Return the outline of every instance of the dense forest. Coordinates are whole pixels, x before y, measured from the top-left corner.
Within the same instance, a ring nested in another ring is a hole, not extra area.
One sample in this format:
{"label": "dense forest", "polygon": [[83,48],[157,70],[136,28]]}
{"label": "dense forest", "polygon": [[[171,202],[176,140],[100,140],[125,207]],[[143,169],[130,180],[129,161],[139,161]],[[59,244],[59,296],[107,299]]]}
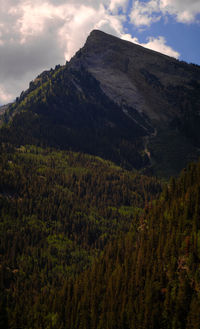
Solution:
{"label": "dense forest", "polygon": [[30,146],[16,148],[4,145],[1,149],[0,185],[1,221],[1,243],[0,247],[1,263],[1,314],[0,321],[2,328],[108,328],[148,328],[199,329],[200,323],[200,163],[189,165],[177,179],[171,178],[168,184],[162,184],[155,179],[124,170],[108,161],[92,156],[66,151],[58,151]]}
{"label": "dense forest", "polygon": [[[162,328],[179,329],[190,328],[200,329],[200,201],[200,163],[190,165],[186,172],[185,169],[177,180],[171,179],[168,186],[164,190],[159,201],[150,203],[141,217],[136,231],[132,230],[121,239],[109,244],[101,258],[89,270],[85,272],[72,284],[67,284],[65,293],[62,297],[65,302],[65,316],[62,320],[64,328]],[[59,308],[55,308],[55,312],[59,312]]]}
{"label": "dense forest", "polygon": [[0,256],[1,263],[0,270],[2,291],[1,296],[1,323],[4,328],[58,328],[52,324],[55,316],[51,309],[56,301],[54,294],[62,293],[64,287],[69,280],[73,280],[93,263],[103,251],[108,243],[128,232],[131,228],[135,231],[144,208],[150,200],[155,199],[161,191],[161,185],[156,179],[140,175],[135,172],[128,172],[108,161],[92,156],[66,151],[58,151],[51,149],[44,149],[33,146],[22,146],[17,149],[10,145],[2,145],[0,159]]}

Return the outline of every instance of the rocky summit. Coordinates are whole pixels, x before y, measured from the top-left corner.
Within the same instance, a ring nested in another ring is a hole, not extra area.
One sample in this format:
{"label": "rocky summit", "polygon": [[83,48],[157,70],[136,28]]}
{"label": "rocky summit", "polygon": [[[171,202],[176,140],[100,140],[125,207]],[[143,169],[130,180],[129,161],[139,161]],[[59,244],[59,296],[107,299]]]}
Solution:
{"label": "rocky summit", "polygon": [[10,141],[18,145],[27,144],[38,144],[94,154],[113,161],[118,164],[129,169],[138,169],[166,177],[176,174],[189,162],[199,157],[200,137],[200,119],[199,115],[200,105],[200,67],[196,65],[182,62],[170,57],[107,34],[98,30],[93,30],[89,36],[83,48],[79,50],[71,60],[63,66],[58,65],[54,70],[45,71],[30,83],[29,89],[21,94],[5,113],[3,119],[4,123],[0,133],[1,141]]}

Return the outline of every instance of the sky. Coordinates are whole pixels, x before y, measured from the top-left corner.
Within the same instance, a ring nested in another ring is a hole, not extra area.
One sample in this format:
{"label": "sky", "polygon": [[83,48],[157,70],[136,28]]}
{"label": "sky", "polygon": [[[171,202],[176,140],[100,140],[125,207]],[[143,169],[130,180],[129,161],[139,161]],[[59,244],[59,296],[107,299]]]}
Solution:
{"label": "sky", "polygon": [[58,64],[62,65],[74,55],[84,44],[89,33],[95,28],[143,46],[191,63],[200,64],[200,0],[104,0],[100,1],[92,0],[0,0],[0,105],[12,102],[22,91],[27,89],[30,81],[43,71],[54,67]]}

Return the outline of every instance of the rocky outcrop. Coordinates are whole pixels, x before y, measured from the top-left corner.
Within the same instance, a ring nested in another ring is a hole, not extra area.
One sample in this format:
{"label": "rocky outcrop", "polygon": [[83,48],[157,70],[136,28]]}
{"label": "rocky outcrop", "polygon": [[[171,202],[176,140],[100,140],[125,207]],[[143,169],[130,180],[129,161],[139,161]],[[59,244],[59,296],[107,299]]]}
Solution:
{"label": "rocky outcrop", "polygon": [[170,57],[118,38],[94,29],[89,36],[83,48],[79,50],[71,60],[63,66],[56,66],[54,70],[45,71],[30,83],[29,89],[21,94],[4,115],[4,122],[9,123],[9,127],[3,129],[0,133],[1,140],[11,140],[18,145],[31,143],[51,146],[94,154],[113,161],[129,169],[134,168],[144,170],[151,168],[156,175],[163,176],[168,176],[176,174],[189,162],[197,159],[200,154],[200,67],[182,62]]}

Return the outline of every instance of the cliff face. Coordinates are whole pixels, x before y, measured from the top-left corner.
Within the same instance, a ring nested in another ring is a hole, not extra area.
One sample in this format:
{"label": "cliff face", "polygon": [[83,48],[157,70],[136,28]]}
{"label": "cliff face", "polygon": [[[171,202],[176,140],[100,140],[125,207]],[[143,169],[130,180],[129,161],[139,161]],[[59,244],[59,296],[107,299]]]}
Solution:
{"label": "cliff face", "polygon": [[200,67],[196,65],[181,62],[173,58],[106,34],[100,31],[93,31],[88,38],[86,44],[76,55],[71,61],[71,65],[78,68],[82,66],[86,68],[100,83],[101,88],[106,95],[114,102],[119,105],[125,115],[145,130],[146,134],[143,145],[144,151],[148,157],[151,164],[154,168],[155,172],[159,175],[165,171],[166,176],[177,173],[188,162],[198,158],[199,154],[200,136],[199,132],[200,122],[199,114],[200,106]]}
{"label": "cliff face", "polygon": [[9,108],[4,118],[6,122],[10,122],[8,127],[1,130],[1,137],[2,141],[9,140],[17,144],[35,143],[90,153],[104,157],[128,168],[144,169],[152,167],[155,174],[167,176],[176,173],[190,161],[199,157],[200,135],[199,129],[200,123],[199,113],[200,105],[200,66],[180,62],[175,59],[109,35],[100,31],[94,30],[89,36],[85,44],[65,66],[57,66],[54,70],[46,71],[30,83],[30,88],[13,104]]}
{"label": "cliff face", "polygon": [[[134,109],[141,115],[148,116],[154,125],[159,124],[165,125],[175,118],[175,116],[180,117],[185,108],[178,98],[181,89],[184,89],[185,97],[195,90],[194,83],[200,87],[200,68],[180,62],[175,59],[151,50],[146,49],[140,46],[117,38],[106,34],[100,31],[94,30],[89,36],[85,45],[76,55],[71,62],[76,65],[80,63],[92,73],[100,83],[102,88],[106,95],[122,107],[125,111],[128,106]],[[200,105],[200,97],[196,101],[198,108]],[[172,101],[175,92],[177,92],[177,98]]]}

